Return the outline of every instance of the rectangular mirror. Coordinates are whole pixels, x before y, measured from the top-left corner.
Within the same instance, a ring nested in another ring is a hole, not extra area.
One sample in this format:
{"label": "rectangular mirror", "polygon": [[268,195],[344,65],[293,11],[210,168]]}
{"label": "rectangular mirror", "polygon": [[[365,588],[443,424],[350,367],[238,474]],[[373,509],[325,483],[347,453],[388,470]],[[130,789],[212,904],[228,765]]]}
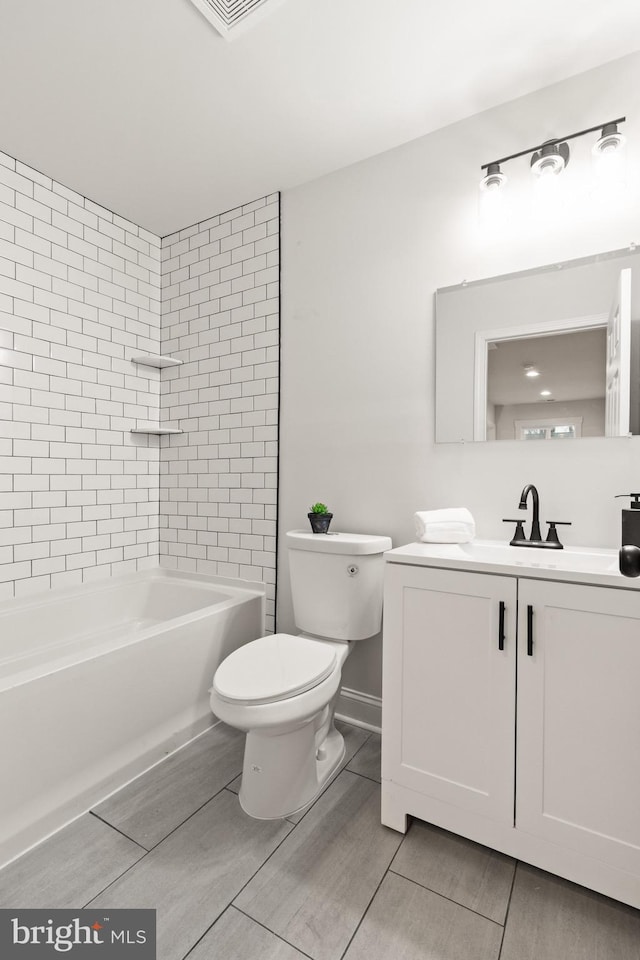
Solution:
{"label": "rectangular mirror", "polygon": [[439,289],[436,293],[436,442],[456,442],[478,440],[564,440],[592,436],[626,436],[640,431],[640,251],[628,249]]}

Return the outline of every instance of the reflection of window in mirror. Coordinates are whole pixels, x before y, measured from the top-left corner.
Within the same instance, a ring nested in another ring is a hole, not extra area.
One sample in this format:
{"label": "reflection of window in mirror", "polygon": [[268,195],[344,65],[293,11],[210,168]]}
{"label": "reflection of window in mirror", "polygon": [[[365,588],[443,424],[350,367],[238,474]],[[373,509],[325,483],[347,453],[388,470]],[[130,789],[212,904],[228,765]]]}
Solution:
{"label": "reflection of window in mirror", "polygon": [[571,420],[561,419],[533,420],[528,421],[516,420],[514,426],[514,439],[529,440],[537,440],[574,439],[582,436],[582,418],[578,417]]}

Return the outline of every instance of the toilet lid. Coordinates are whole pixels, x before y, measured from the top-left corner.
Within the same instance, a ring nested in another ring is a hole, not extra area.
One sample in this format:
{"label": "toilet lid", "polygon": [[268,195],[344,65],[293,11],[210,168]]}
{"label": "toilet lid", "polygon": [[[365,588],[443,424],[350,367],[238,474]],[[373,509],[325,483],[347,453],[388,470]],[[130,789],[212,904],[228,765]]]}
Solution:
{"label": "toilet lid", "polygon": [[214,677],[213,688],[220,697],[226,700],[251,704],[267,703],[289,698],[315,687],[330,675],[336,665],[336,656],[330,645],[299,636],[279,633],[249,642],[229,655],[218,668]]}

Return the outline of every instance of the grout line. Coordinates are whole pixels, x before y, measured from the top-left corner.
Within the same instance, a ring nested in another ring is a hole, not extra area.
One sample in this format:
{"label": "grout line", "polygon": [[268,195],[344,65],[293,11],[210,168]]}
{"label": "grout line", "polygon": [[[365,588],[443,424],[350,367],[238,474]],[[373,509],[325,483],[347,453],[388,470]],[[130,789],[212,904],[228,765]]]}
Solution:
{"label": "grout line", "polygon": [[95,893],[83,906],[83,908],[87,908],[95,899],[104,893],[120,880],[131,870],[138,865],[148,856],[148,852],[147,852],[120,874],[112,880],[104,887]]}
{"label": "grout line", "polygon": [[456,900],[440,892],[398,872],[390,867],[389,872],[400,878],[409,882],[437,896],[442,899],[462,908],[463,909],[496,925],[503,928],[503,924]]}
{"label": "grout line", "polygon": [[[138,865],[144,858],[154,851],[169,837],[179,829],[208,804],[222,793],[226,789],[225,785],[202,804],[154,845],[148,849],[148,850],[118,829],[104,820],[102,822],[109,826],[142,848],[145,852],[139,859],[132,864],[121,874],[113,880],[105,887],[97,893],[87,903],[91,903],[95,898],[103,893],[124,876],[134,867]],[[97,819],[102,820],[98,815],[90,811]],[[234,777],[228,782],[232,782]]]}
{"label": "grout line", "polygon": [[512,881],[506,910],[503,930],[503,934],[497,960],[501,958],[503,949],[507,923],[509,915],[515,882],[517,872],[520,861],[516,861],[514,868]]}
{"label": "grout line", "polygon": [[147,853],[149,852],[149,848],[146,847],[141,843],[130,836],[121,829],[110,822],[95,812],[94,810],[90,809],[88,813],[107,826],[119,834],[138,846]]}
{"label": "grout line", "polygon": [[345,948],[340,957],[343,958],[348,951],[362,924],[369,910],[383,883],[390,871],[390,866],[397,853],[399,848],[402,843],[401,839],[389,862],[389,863],[367,904]]}
{"label": "grout line", "polygon": [[257,920],[239,907],[232,903],[228,906],[239,913],[258,926],[265,930],[280,941],[288,945],[303,957],[307,957],[311,960],[317,960],[312,955],[305,952],[298,946],[287,940],[279,934],[276,933],[263,923]]}
{"label": "grout line", "polygon": [[202,934],[189,948],[182,958],[184,960],[192,953],[215,925],[230,908],[230,903],[224,908],[205,930]]}
{"label": "grout line", "polygon": [[361,772],[351,769],[348,765],[344,769],[349,772],[375,783],[381,786],[381,780],[373,776],[370,776]]}
{"label": "grout line", "polygon": [[[194,810],[182,821],[174,827],[154,845],[148,849],[151,852],[158,848],[161,844],[183,826],[206,806],[225,791],[229,793],[234,793],[227,790],[227,784],[225,784],[211,796],[202,803]],[[235,778],[236,774],[229,783]]]}

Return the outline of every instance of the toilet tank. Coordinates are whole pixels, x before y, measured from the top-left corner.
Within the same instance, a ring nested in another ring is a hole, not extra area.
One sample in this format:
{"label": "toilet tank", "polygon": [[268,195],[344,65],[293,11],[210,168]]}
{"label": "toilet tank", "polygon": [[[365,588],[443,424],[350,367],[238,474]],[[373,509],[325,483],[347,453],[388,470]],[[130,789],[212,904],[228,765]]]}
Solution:
{"label": "toilet tank", "polygon": [[318,534],[297,530],[286,533],[289,556],[291,588],[295,623],[301,631],[332,639],[354,641],[371,637],[381,630],[384,567],[383,552],[391,548],[392,544],[390,537],[371,535],[342,533]]}

